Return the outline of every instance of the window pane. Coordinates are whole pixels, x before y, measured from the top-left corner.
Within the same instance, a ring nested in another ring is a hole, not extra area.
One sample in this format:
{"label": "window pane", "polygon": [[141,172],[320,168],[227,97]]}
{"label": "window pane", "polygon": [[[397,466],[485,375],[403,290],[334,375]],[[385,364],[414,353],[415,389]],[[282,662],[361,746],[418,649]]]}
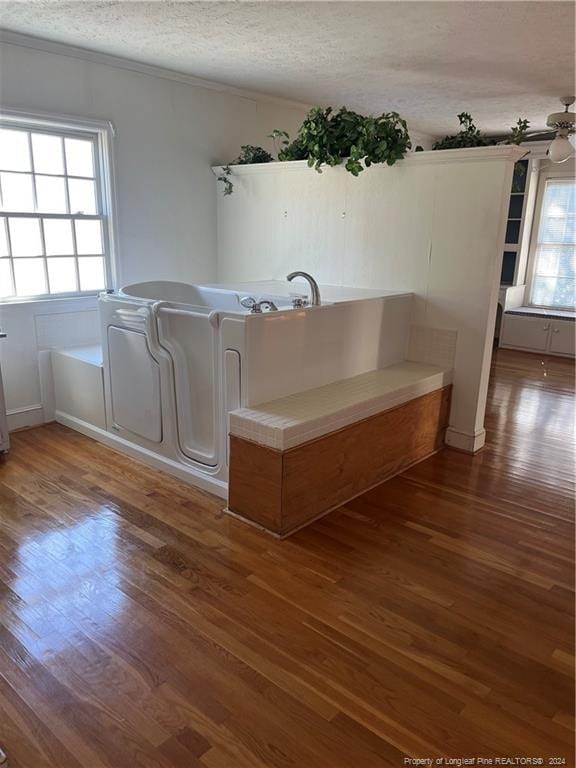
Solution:
{"label": "window pane", "polygon": [[0,261],[0,298],[5,298],[13,295],[13,290],[11,277],[10,264],[10,260]]}
{"label": "window pane", "polygon": [[5,217],[0,217],[0,258],[4,257],[9,255],[8,250],[7,232],[6,227],[6,222]]}
{"label": "window pane", "polygon": [[531,301],[535,304],[554,307],[574,307],[576,300],[575,294],[576,278],[576,248],[575,231],[576,209],[576,182],[572,179],[551,179],[546,182],[542,204],[535,259]]}
{"label": "window pane", "polygon": [[522,216],[522,212],[524,196],[517,194],[512,194],[510,200],[508,216],[509,219],[520,219]]}
{"label": "window pane", "polygon": [[36,173],[51,174],[64,174],[62,143],[61,137],[43,134],[32,134],[32,144],[34,164],[34,169]]}
{"label": "window pane", "polygon": [[20,218],[14,218],[10,217],[9,222],[10,239],[13,257],[29,257],[42,255],[42,245],[39,219],[26,217]]}
{"label": "window pane", "polygon": [[82,291],[91,290],[99,290],[105,288],[104,266],[104,261],[103,257],[87,257],[78,259],[80,280],[80,288]]}
{"label": "window pane", "polygon": [[28,139],[28,135],[26,131],[22,131],[7,129],[0,129],[0,169],[4,170],[25,171],[31,171],[30,163]]}
{"label": "window pane", "polygon": [[77,179],[69,179],[68,184],[70,200],[70,213],[75,214],[82,213],[80,214],[92,215],[97,213],[95,193],[95,186],[94,181]]}
{"label": "window pane", "polygon": [[576,300],[576,280],[568,278],[563,278],[536,276],[533,283],[532,300],[534,304],[553,307],[574,307]]}
{"label": "window pane", "polygon": [[4,210],[15,212],[34,212],[34,206],[32,175],[11,173],[0,173],[0,182],[2,189],[2,200]]}
{"label": "window pane", "polygon": [[73,257],[67,258],[52,258],[47,260],[50,293],[60,293],[77,291],[75,261]]}
{"label": "window pane", "polygon": [[61,219],[44,219],[43,221],[46,252],[47,256],[60,255],[74,254],[72,232],[72,225],[71,220]]}
{"label": "window pane", "polygon": [[512,284],[514,277],[517,252],[505,251],[503,255],[503,258],[501,274],[501,284]]}
{"label": "window pane", "polygon": [[65,138],[66,166],[68,175],[77,176],[94,177],[94,167],[92,146],[92,142],[88,140]]}
{"label": "window pane", "polygon": [[516,220],[508,220],[507,225],[505,242],[508,244],[516,244],[519,242],[520,228],[520,221]]}
{"label": "window pane", "polygon": [[99,220],[77,220],[75,223],[76,232],[77,254],[102,254],[102,248],[101,225]]}
{"label": "window pane", "polygon": [[536,275],[547,277],[563,277],[576,278],[576,246],[557,246],[543,245],[538,248],[535,270]]}
{"label": "window pane", "polygon": [[47,293],[43,259],[24,259],[13,261],[14,267],[16,286],[16,292],[18,296],[31,296],[43,294]]}
{"label": "window pane", "polygon": [[67,213],[65,182],[63,178],[52,176],[36,176],[37,207],[38,211],[46,213]]}

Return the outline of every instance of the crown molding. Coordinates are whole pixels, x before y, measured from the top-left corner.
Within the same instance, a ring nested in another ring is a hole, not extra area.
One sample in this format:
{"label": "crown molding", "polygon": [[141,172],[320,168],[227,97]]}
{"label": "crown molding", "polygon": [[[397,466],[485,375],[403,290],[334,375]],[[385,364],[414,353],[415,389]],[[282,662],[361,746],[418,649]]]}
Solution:
{"label": "crown molding", "polygon": [[[399,167],[406,165],[448,164],[464,162],[483,162],[493,160],[503,160],[516,162],[530,154],[524,146],[508,145],[486,147],[454,149],[417,152],[411,152],[395,164]],[[288,171],[294,172],[309,168],[307,160],[301,160],[243,165],[230,165],[233,175],[247,175]],[[324,165],[321,170],[328,171],[346,172],[342,164],[333,168]],[[217,175],[221,174],[226,165],[212,166],[213,172]],[[375,164],[366,170],[388,168],[386,164]]]}
{"label": "crown molding", "polygon": [[31,49],[43,52],[84,60],[93,63],[135,72],[157,78],[178,82],[193,87],[211,90],[255,101],[271,103],[286,107],[309,111],[312,105],[305,103],[255,91],[238,88],[214,81],[201,78],[185,73],[110,54],[99,52],[94,50],[27,35],[0,28],[0,44],[12,45]]}

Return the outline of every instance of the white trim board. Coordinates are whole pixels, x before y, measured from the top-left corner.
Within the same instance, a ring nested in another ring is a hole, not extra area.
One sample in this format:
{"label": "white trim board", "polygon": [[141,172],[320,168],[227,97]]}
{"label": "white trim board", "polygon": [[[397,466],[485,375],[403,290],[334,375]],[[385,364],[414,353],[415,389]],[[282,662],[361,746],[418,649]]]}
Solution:
{"label": "white trim board", "polygon": [[42,404],[36,404],[24,407],[8,410],[6,414],[9,432],[39,426],[46,423],[43,406]]}
{"label": "white trim board", "polygon": [[58,42],[6,30],[0,28],[0,43],[29,48],[40,51],[84,60],[97,64],[133,71],[153,77],[175,81],[194,87],[198,87],[225,93],[255,101],[263,101],[301,109],[309,110],[313,105],[279,97],[257,91],[246,90],[214,81],[197,77],[193,75],[138,61],[81,47]]}

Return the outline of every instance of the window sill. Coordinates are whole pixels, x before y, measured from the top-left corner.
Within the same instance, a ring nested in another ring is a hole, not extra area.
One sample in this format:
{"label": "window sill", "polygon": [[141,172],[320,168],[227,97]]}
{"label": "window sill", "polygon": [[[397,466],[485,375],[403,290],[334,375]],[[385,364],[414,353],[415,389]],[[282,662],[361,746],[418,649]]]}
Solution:
{"label": "window sill", "polygon": [[576,310],[547,308],[530,306],[524,306],[506,310],[506,314],[511,314],[530,317],[539,317],[554,318],[570,320],[576,320]]}
{"label": "window sill", "polygon": [[0,310],[5,307],[19,307],[32,305],[36,307],[43,305],[48,306],[52,306],[59,303],[68,302],[87,302],[96,301],[101,291],[98,292],[73,295],[65,295],[36,298],[14,298],[0,299]]}

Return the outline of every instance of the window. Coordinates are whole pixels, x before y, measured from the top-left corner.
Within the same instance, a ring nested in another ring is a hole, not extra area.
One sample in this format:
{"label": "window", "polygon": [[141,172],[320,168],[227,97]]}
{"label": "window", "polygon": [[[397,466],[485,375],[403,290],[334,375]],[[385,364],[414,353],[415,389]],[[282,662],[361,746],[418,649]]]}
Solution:
{"label": "window", "polygon": [[576,179],[566,177],[552,177],[544,180],[544,187],[540,194],[540,216],[536,241],[534,246],[533,267],[531,286],[531,305],[554,308],[574,308],[576,303]]}
{"label": "window", "polygon": [[0,120],[0,301],[21,298],[43,298],[57,296],[94,293],[110,285],[110,214],[105,180],[110,178],[105,163],[104,129],[85,130],[76,126],[65,128],[49,122],[36,120],[27,122],[9,118]]}

